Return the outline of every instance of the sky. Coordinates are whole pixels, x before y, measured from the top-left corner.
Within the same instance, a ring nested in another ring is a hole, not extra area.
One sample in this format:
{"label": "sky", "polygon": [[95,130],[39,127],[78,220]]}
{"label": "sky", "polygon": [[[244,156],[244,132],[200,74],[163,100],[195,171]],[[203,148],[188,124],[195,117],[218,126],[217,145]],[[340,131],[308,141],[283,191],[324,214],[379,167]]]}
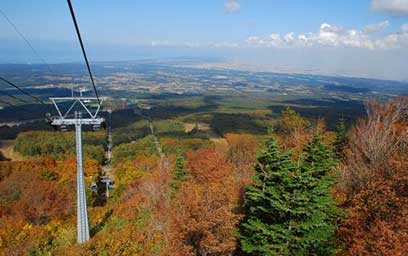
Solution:
{"label": "sky", "polygon": [[[162,58],[186,56],[191,57],[215,57],[227,62],[300,70],[315,70],[323,73],[403,80],[408,80],[408,0],[200,0],[147,0],[72,0],[83,38],[91,61],[122,60],[134,60],[148,58]],[[64,62],[82,62],[81,54],[66,1],[62,0],[1,0],[0,5],[0,63],[34,63],[41,62],[41,57],[49,63]],[[30,42],[38,54],[35,54],[7,21],[4,14]]]}

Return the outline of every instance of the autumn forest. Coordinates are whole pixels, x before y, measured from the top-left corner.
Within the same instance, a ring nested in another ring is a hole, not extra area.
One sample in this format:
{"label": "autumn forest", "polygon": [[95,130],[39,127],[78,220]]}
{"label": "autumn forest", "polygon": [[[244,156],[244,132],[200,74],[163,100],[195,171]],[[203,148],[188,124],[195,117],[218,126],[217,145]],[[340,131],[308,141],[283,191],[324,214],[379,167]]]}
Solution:
{"label": "autumn forest", "polygon": [[265,133],[227,132],[216,138],[205,135],[209,128],[198,122],[186,128],[178,118],[150,120],[156,133],[150,134],[149,120],[137,120],[113,131],[112,171],[115,183],[107,199],[103,188],[91,190],[90,185],[97,182],[105,164],[106,132],[84,132],[85,173],[91,241],[80,245],[76,243],[76,178],[75,141],[73,132],[27,131],[18,135],[12,147],[18,159],[9,159],[4,155],[0,164],[0,255],[215,255],[408,255],[406,244],[408,240],[408,124],[406,114],[408,102],[405,97],[382,102],[370,101],[365,104],[366,114],[350,125],[340,118],[334,131],[327,129],[324,119],[306,119],[291,108],[283,109],[276,119],[270,120]]}

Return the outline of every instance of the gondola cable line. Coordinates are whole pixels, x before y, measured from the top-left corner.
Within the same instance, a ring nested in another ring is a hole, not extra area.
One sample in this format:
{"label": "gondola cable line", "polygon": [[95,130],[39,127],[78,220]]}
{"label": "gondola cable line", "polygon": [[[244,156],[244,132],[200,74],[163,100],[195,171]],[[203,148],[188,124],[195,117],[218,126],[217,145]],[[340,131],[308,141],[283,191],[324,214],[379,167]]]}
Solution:
{"label": "gondola cable line", "polygon": [[9,97],[19,101],[23,103],[25,103],[30,104],[30,102],[20,98],[8,93],[3,90],[0,90],[0,94],[2,94]]}
{"label": "gondola cable line", "polygon": [[15,84],[2,77],[0,77],[0,80],[15,88],[21,92],[22,93],[34,99],[38,102],[42,104],[46,105],[43,100],[42,100],[35,96],[30,93],[29,93]]}
{"label": "gondola cable line", "polygon": [[7,22],[14,30],[23,40],[28,46],[31,50],[36,56],[47,68],[49,72],[54,73],[50,66],[41,55],[37,52],[33,46],[27,38],[17,27],[6,14],[2,9],[0,9],[0,13],[4,18]]}
{"label": "gondola cable line", "polygon": [[98,105],[100,106],[101,104],[97,90],[93,76],[89,63],[84,45],[82,39],[77,21],[76,20],[75,14],[70,0],[67,0],[68,5],[70,10],[71,15],[75,28],[78,38],[81,48],[83,55],[87,68],[92,84],[96,98],[97,98]]}
{"label": "gondola cable line", "polygon": [[[58,126],[62,128],[68,125],[75,127],[75,132],[77,167],[77,243],[86,243],[90,238],[86,194],[83,159],[82,136],[82,125],[90,125],[96,128],[101,126],[101,124],[105,122],[105,119],[98,116],[104,98],[99,99],[99,96],[95,84],[84,46],[82,40],[72,5],[70,0],[67,0],[68,5],[79,41],[81,48],[96,97],[83,97],[82,95],[79,97],[58,97],[50,98],[58,113],[58,115],[54,117],[49,116],[49,121],[52,126]],[[62,112],[57,102],[66,100],[73,102],[67,111]],[[97,100],[98,106],[93,114],[87,104],[93,100]],[[74,111],[74,118],[69,117],[70,111]],[[81,110],[73,110],[77,103]],[[90,187],[95,189],[95,186]]]}
{"label": "gondola cable line", "polygon": [[32,111],[30,111],[21,106],[15,105],[11,103],[1,100],[0,99],[0,103],[7,105],[10,107],[20,110],[24,111],[28,113],[32,113]]}
{"label": "gondola cable line", "polygon": [[48,71],[54,75],[58,76],[58,74],[51,66],[39,53],[34,47],[30,41],[21,31],[17,26],[7,15],[2,9],[0,9],[0,13],[4,18],[7,22],[20,37],[31,50],[38,59],[47,67]]}

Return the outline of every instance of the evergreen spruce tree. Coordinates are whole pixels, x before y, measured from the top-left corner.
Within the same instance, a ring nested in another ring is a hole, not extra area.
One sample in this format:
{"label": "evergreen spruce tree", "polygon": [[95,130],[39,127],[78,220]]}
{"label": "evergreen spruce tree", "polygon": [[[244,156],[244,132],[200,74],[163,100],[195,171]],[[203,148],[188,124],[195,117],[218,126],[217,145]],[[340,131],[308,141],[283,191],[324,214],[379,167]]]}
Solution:
{"label": "evergreen spruce tree", "polygon": [[242,250],[250,255],[329,255],[333,253],[332,244],[335,227],[336,207],[330,196],[329,189],[332,184],[327,173],[334,164],[332,151],[322,143],[321,137],[317,135],[305,148],[303,157],[297,162],[293,161],[289,152],[281,152],[278,144],[274,139],[268,142],[265,149],[258,155],[258,162],[255,167],[256,175],[256,183],[247,187],[244,207],[246,216],[241,225],[239,236]]}
{"label": "evergreen spruce tree", "polygon": [[174,164],[173,180],[170,184],[171,187],[174,193],[175,192],[178,190],[179,186],[179,182],[180,182],[188,178],[188,173],[185,167],[185,161],[183,156],[182,155],[178,155],[176,159],[175,166]]}
{"label": "evergreen spruce tree", "polygon": [[293,239],[290,229],[291,222],[290,218],[292,206],[293,193],[293,189],[295,181],[292,173],[294,173],[296,168],[296,164],[288,153],[281,153],[279,144],[274,139],[266,143],[266,147],[257,157],[258,162],[255,166],[256,175],[255,178],[256,184],[247,186],[244,207],[246,216],[241,226],[240,233],[241,250],[251,255],[290,255],[290,244]]}
{"label": "evergreen spruce tree", "polygon": [[296,236],[301,237],[302,241],[299,248],[299,255],[335,255],[335,242],[334,244],[336,225],[336,219],[341,213],[331,196],[331,188],[334,184],[334,178],[329,172],[336,162],[333,150],[323,142],[323,139],[320,134],[316,134],[310,143],[305,146],[304,151],[303,160],[297,175],[298,181],[298,189],[296,190],[297,204],[298,209],[302,212]]}
{"label": "evergreen spruce tree", "polygon": [[335,147],[337,155],[341,156],[342,152],[345,147],[347,143],[347,138],[348,134],[344,118],[340,118],[336,128],[336,132]]}
{"label": "evergreen spruce tree", "polygon": [[174,170],[173,177],[175,181],[181,181],[187,178],[188,174],[185,168],[185,164],[184,157],[180,155],[178,155],[176,160]]}

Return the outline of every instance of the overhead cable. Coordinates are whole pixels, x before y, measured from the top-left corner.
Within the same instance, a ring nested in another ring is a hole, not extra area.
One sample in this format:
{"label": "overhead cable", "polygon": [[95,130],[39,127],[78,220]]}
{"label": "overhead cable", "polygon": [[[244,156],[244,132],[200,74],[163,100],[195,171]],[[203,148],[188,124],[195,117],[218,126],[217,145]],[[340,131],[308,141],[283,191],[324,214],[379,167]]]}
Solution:
{"label": "overhead cable", "polygon": [[0,91],[0,94],[2,94],[14,99],[19,101],[23,103],[31,103],[23,99],[21,99],[15,96],[4,91]]}
{"label": "overhead cable", "polygon": [[70,0],[67,0],[67,1],[70,11],[73,21],[82,51],[86,64],[95,94],[99,105],[100,105],[100,101],[99,96],[97,91],[92,73],[88,60],[86,53],[81,36],[80,32],[79,27],[76,20],[74,11]]}
{"label": "overhead cable", "polygon": [[17,89],[24,94],[34,99],[38,102],[42,104],[45,104],[42,100],[35,96],[27,92],[18,86],[2,77],[0,77],[0,80],[4,82]]}
{"label": "overhead cable", "polygon": [[50,66],[45,60],[45,59],[40,56],[40,55],[35,49],[30,42],[24,35],[10,19],[5,13],[5,12],[0,9],[0,12],[5,19],[9,24],[21,38],[22,38],[32,51],[43,64],[45,64],[48,70],[52,73],[52,70]]}

